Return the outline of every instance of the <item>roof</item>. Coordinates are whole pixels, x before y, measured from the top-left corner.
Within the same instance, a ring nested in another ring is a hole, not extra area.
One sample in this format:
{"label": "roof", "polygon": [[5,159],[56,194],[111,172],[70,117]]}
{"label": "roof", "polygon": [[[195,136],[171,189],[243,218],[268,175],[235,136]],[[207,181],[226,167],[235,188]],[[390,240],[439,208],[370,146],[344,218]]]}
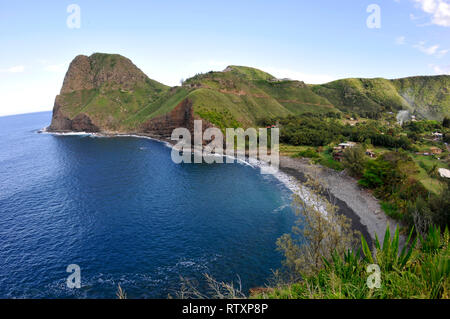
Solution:
{"label": "roof", "polygon": [[349,141],[345,143],[340,143],[339,146],[353,146],[357,144],[355,142],[351,142]]}
{"label": "roof", "polygon": [[450,178],[450,170],[448,169],[443,168],[439,168],[438,171],[441,177],[448,178]]}

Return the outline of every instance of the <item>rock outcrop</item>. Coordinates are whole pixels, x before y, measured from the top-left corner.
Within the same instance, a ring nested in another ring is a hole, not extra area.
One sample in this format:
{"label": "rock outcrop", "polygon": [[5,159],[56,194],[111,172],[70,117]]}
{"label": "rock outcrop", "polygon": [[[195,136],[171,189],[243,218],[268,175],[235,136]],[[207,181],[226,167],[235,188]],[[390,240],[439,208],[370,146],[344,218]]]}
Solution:
{"label": "rock outcrop", "polygon": [[150,103],[157,98],[160,93],[168,89],[168,87],[150,79],[128,59],[119,55],[97,53],[90,56],[79,55],[72,61],[66,74],[60,93],[55,99],[52,121],[48,131],[83,131],[88,132],[111,131],[125,131],[129,130],[122,125],[128,114],[132,115],[136,111],[144,107],[146,103]]}

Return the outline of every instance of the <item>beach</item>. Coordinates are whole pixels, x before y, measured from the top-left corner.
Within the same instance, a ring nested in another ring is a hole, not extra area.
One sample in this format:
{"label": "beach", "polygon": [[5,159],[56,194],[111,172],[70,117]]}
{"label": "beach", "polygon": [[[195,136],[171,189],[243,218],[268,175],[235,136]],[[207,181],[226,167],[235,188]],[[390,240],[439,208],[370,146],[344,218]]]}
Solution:
{"label": "beach", "polygon": [[338,212],[343,214],[352,220],[352,227],[362,233],[365,238],[373,242],[376,234],[382,244],[387,224],[390,225],[391,232],[393,232],[398,223],[383,212],[377,199],[370,193],[359,186],[356,180],[343,172],[339,172],[320,165],[311,164],[308,159],[302,158],[293,158],[285,156],[280,156],[280,170],[291,177],[293,181],[297,180],[301,182],[305,182],[307,174],[308,175],[317,177],[329,191],[339,209]]}

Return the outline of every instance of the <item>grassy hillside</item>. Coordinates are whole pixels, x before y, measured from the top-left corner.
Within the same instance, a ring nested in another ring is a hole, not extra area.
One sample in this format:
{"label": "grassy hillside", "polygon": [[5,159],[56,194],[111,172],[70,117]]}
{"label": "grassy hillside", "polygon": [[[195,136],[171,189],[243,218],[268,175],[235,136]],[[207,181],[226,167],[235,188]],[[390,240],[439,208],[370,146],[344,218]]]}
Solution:
{"label": "grassy hillside", "polygon": [[240,125],[246,127],[254,124],[261,118],[292,115],[297,115],[308,112],[318,113],[334,111],[339,112],[328,100],[316,94],[306,85],[301,81],[279,80],[269,74],[253,68],[238,66],[229,66],[222,72],[212,72],[195,76],[185,82],[183,86],[196,89],[188,96],[193,99],[195,111],[198,115],[221,127]]}
{"label": "grassy hillside", "polygon": [[361,115],[408,109],[420,116],[439,120],[450,113],[450,76],[418,77],[394,80],[378,79],[344,79],[321,85],[307,85],[300,81],[280,80],[269,74],[260,70],[243,66],[230,66],[221,72],[212,72],[197,75],[185,81],[181,87],[169,87],[149,78],[128,59],[120,55],[97,53],[90,56],[78,56],[72,62],[66,75],[60,95],[56,98],[52,127],[57,130],[71,129],[69,122],[81,114],[86,115],[99,130],[116,131],[136,131],[147,121],[168,113],[187,98],[192,102],[195,115],[204,119],[221,128],[239,126],[244,127],[255,126],[262,119],[308,113],[323,114],[331,112],[354,112]]}
{"label": "grassy hillside", "polygon": [[396,88],[400,96],[402,96],[415,111],[419,115],[425,118],[442,120],[444,116],[450,116],[450,75],[442,75],[440,76],[433,76],[411,77],[394,80],[392,82]]}
{"label": "grassy hillside", "polygon": [[348,112],[353,112],[363,115],[373,112],[381,112],[390,111],[395,112],[401,110],[410,110],[412,114],[425,118],[442,120],[446,115],[450,115],[450,76],[442,75],[444,76],[423,76],[391,80],[379,78],[371,79],[352,78],[335,81],[321,85],[316,85],[312,86],[312,90],[317,94],[326,98],[341,111]]}

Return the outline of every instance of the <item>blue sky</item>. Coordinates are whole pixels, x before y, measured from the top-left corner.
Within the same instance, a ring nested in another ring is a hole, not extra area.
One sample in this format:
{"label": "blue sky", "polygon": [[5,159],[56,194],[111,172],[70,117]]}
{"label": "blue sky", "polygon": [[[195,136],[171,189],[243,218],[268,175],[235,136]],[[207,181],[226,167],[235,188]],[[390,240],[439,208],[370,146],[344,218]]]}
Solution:
{"label": "blue sky", "polygon": [[[90,55],[95,52],[118,53],[128,57],[151,78],[169,85],[178,85],[180,78],[188,78],[196,73],[222,69],[231,64],[257,67],[279,77],[287,77],[311,83],[321,83],[344,77],[380,77],[393,78],[416,75],[450,74],[450,0],[362,0],[272,1],[258,0],[196,1],[132,1],[99,0],[77,1],[10,1],[0,0],[0,38],[2,45],[0,52],[0,115],[52,110],[55,95],[59,92],[69,63],[78,54]],[[66,22],[69,15],[67,8],[71,3],[80,7],[80,28],[69,28]],[[368,28],[366,20],[374,12],[366,12],[371,3],[380,7],[380,28]]]}

